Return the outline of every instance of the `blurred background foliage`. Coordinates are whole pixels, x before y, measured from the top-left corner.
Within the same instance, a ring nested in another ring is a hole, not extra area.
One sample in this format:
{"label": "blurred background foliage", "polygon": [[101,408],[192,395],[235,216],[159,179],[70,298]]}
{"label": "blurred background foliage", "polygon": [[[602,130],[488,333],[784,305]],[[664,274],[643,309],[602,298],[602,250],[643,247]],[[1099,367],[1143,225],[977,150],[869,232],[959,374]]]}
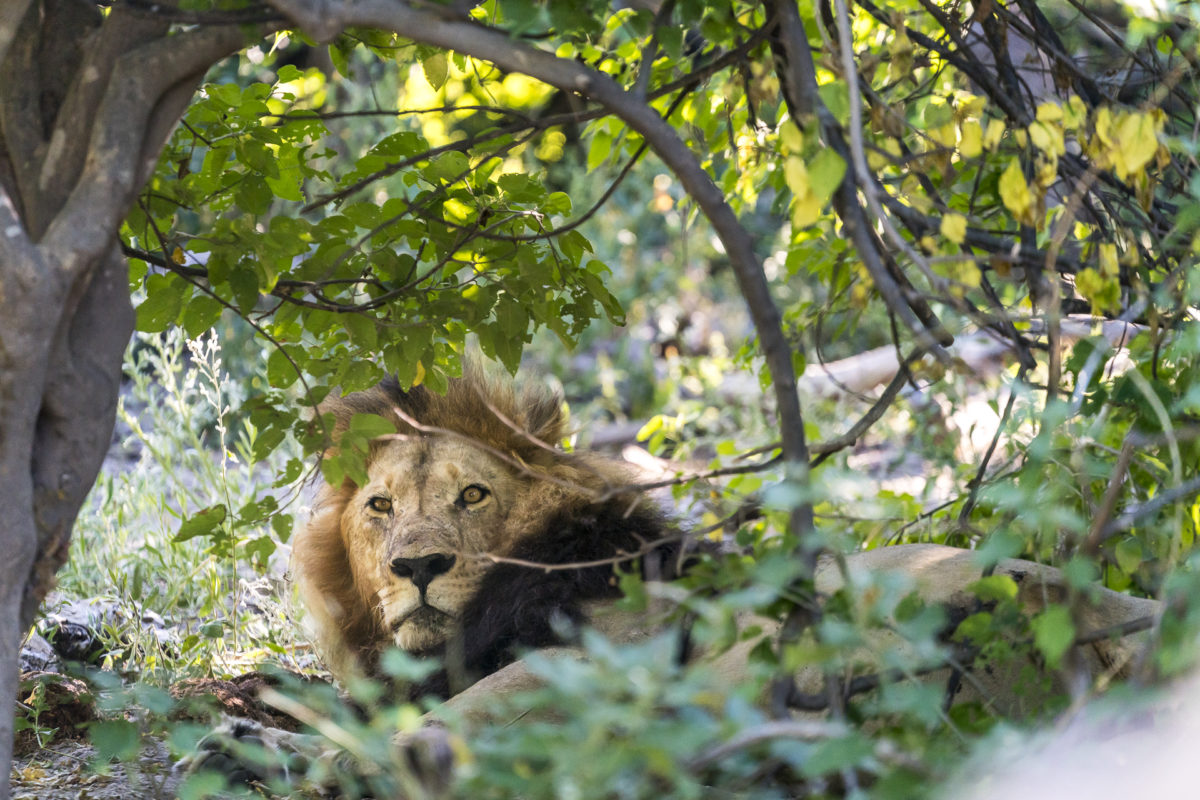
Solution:
{"label": "blurred background foliage", "polygon": [[[123,230],[141,331],[129,354],[125,399],[111,464],[77,526],[73,553],[47,610],[98,598],[109,604],[92,665],[126,680],[105,685],[109,698],[152,707],[137,693],[187,677],[233,675],[262,663],[319,674],[287,593],[287,545],[322,438],[302,413],[334,388],[361,390],[388,374],[440,390],[469,349],[562,387],[576,432],[566,446],[643,447],[676,482],[662,499],[685,524],[736,545],[738,553],[705,562],[679,587],[628,587],[633,598],[656,593],[698,619],[696,635],[718,647],[734,643],[737,612],[786,617],[801,573],[785,531],[796,498],[782,478],[769,376],[722,245],[678,181],[621,121],[539,81],[386,34],[355,30],[325,48],[289,32],[216,67],[162,156],[155,176]],[[870,432],[816,457],[808,488],[821,544],[841,551],[923,540],[979,549],[982,564],[1017,555],[1064,567],[1080,592],[1095,578],[1117,590],[1170,599],[1178,610],[1156,635],[1156,679],[1187,666],[1200,597],[1192,547],[1200,524],[1196,296],[1196,10],[1187,3],[1157,13],[1116,3],[800,3],[825,118],[798,118],[786,105],[765,5],[687,0],[658,5],[487,0],[469,15],[639,90],[675,127],[753,235],[800,370],[880,348],[912,352],[914,333],[882,298],[833,193],[849,162],[821,126],[840,125],[869,166],[857,179],[898,230],[871,229],[918,316],[965,339],[992,331],[988,359],[917,352]],[[465,797],[703,797],[717,788],[740,796],[910,796],[937,781],[998,722],[984,707],[941,709],[941,689],[897,683],[854,700],[843,722],[719,748],[768,722],[753,700],[782,665],[842,666],[870,628],[900,626],[917,660],[890,665],[912,674],[948,653],[937,610],[914,607],[906,586],[881,583],[866,597],[833,597],[812,640],[754,651],[761,684],[717,687],[704,669],[675,667],[668,640],[622,649],[590,637],[587,663],[546,667],[539,706],[558,710],[560,724],[472,730],[453,794]],[[1011,609],[971,628],[989,658],[1055,661],[1077,632],[1067,611],[1029,621]],[[348,717],[333,698],[294,691],[340,725],[363,759],[388,762],[379,731],[416,725],[417,713],[357,687],[375,715]],[[890,376],[860,389],[828,391],[800,382],[809,443],[833,441],[873,406]],[[165,734],[178,753],[193,747],[202,727],[181,729],[159,709],[94,729],[101,756],[131,757],[137,733]],[[996,64],[995,31],[1042,46],[1036,63]],[[407,776],[387,773],[343,789],[391,797]],[[1119,352],[1095,325],[1107,319],[1135,324]],[[709,481],[685,476],[758,461],[764,467]],[[849,32],[857,76],[846,75],[838,38]],[[1086,315],[1082,334],[1059,340],[1070,315]],[[203,796],[214,784],[193,777],[182,795]],[[32,711],[25,723],[52,739]]]}

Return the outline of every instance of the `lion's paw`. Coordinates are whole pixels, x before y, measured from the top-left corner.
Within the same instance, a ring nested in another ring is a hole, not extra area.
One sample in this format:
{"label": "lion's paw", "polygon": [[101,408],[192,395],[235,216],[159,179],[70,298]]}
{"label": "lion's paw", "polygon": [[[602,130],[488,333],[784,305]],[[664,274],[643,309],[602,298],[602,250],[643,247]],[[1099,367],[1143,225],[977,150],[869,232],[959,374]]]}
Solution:
{"label": "lion's paw", "polygon": [[397,736],[394,743],[405,760],[406,765],[411,773],[426,791],[432,794],[438,794],[446,790],[452,782],[456,758],[451,735],[442,725],[430,724],[410,733]]}
{"label": "lion's paw", "polygon": [[290,784],[296,775],[303,775],[307,764],[302,740],[307,737],[264,726],[250,720],[229,718],[200,741],[194,754],[180,761],[176,768],[182,774],[189,775],[201,772],[214,772],[223,776],[230,787],[246,786],[253,784]]}

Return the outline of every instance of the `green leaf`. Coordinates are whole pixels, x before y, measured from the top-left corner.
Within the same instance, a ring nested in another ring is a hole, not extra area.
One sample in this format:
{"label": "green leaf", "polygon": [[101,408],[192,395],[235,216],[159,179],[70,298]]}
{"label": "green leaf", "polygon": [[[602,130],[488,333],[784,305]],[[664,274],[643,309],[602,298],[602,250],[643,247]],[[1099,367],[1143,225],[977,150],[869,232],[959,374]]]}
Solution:
{"label": "green leaf", "polygon": [[240,265],[232,270],[229,275],[229,284],[233,290],[235,301],[240,311],[246,315],[252,313],[258,301],[259,295],[259,281],[254,269]]}
{"label": "green leaf", "polygon": [[447,80],[448,74],[448,61],[445,52],[440,51],[424,59],[421,63],[426,80],[435,91],[440,90]]}
{"label": "green leaf", "polygon": [[1050,668],[1057,668],[1063,656],[1072,643],[1076,633],[1075,627],[1071,619],[1069,608],[1063,605],[1052,605],[1031,620],[1030,627],[1033,632],[1035,645],[1045,658]]}
{"label": "green leaf", "polygon": [[497,179],[497,183],[504,192],[511,203],[527,203],[536,201],[542,197],[545,193],[540,183],[523,174],[512,173],[502,175]]}
{"label": "green leaf", "polygon": [[341,315],[341,320],[353,343],[366,351],[374,351],[377,345],[377,328],[375,320],[367,315],[350,313]]}
{"label": "green leaf", "polygon": [[543,210],[549,214],[554,214],[565,215],[570,213],[572,209],[572,203],[568,194],[561,191],[557,191],[549,194],[546,198],[543,204]]}
{"label": "green leaf", "polygon": [[161,332],[178,319],[183,303],[183,289],[170,275],[153,274],[146,281],[146,298],[137,308],[137,329],[144,332]]}
{"label": "green leaf", "polygon": [[589,147],[587,158],[587,169],[589,172],[593,171],[605,161],[611,153],[613,142],[612,137],[607,132],[597,131],[592,137]]}
{"label": "green leaf", "polygon": [[289,539],[294,526],[294,520],[291,514],[276,514],[271,519],[271,527],[280,542],[286,543]]}
{"label": "green leaf", "polygon": [[1018,586],[1014,579],[1008,574],[995,574],[982,578],[967,586],[968,591],[972,591],[981,602],[999,602],[1016,599],[1018,592]]}
{"label": "green leaf", "polygon": [[965,641],[980,644],[986,642],[992,626],[992,614],[988,612],[978,612],[967,617],[957,626],[953,638],[958,641]]}
{"label": "green leaf", "polygon": [[433,159],[422,171],[427,180],[434,181],[441,180],[452,181],[460,178],[469,171],[469,161],[466,155],[457,151],[451,151],[442,154]]}
{"label": "green leaf", "polygon": [[858,733],[853,733],[845,737],[822,741],[815,745],[812,751],[801,766],[803,773],[811,778],[853,767],[872,758],[875,747],[869,738]]}
{"label": "green leaf", "polygon": [[96,751],[95,757],[98,762],[104,763],[115,759],[125,761],[133,758],[140,752],[141,742],[137,726],[125,720],[103,720],[88,724],[90,738]]}
{"label": "green leaf", "polygon": [[350,433],[369,439],[396,433],[396,427],[395,423],[377,414],[357,413],[351,419],[348,429]]}
{"label": "green leaf", "polygon": [[807,165],[811,191],[822,205],[827,202],[841,183],[846,171],[846,162],[837,152],[830,148],[820,149]]}
{"label": "green leaf", "polygon": [[286,345],[281,348],[273,350],[267,358],[267,377],[269,385],[276,388],[289,388],[299,377],[296,368],[289,359],[290,355],[294,360],[298,355],[303,358],[303,351],[298,347],[291,345]]}
{"label": "green leaf", "polygon": [[243,550],[245,557],[251,560],[261,568],[265,567],[271,556],[277,550],[277,544],[270,536],[260,536],[245,542],[243,546]]}
{"label": "green leaf", "polygon": [[1141,545],[1135,537],[1126,537],[1117,543],[1115,550],[1115,558],[1120,569],[1127,574],[1131,574],[1137,571],[1143,560],[1143,553]]}
{"label": "green leaf", "polygon": [[220,529],[228,514],[227,507],[223,504],[218,504],[207,508],[187,518],[182,522],[178,531],[172,540],[176,542],[182,542],[196,537],[207,536]]}
{"label": "green leaf", "polygon": [[219,318],[224,308],[219,301],[209,295],[200,295],[189,301],[183,311],[182,324],[185,332],[189,338],[195,338],[213,327]]}
{"label": "green leaf", "polygon": [[274,194],[262,176],[252,175],[246,177],[239,185],[235,193],[236,201],[239,207],[247,213],[257,216],[266,214],[274,198]]}
{"label": "green leaf", "polygon": [[188,774],[177,790],[178,800],[202,800],[216,796],[228,789],[225,777],[220,773],[210,769],[205,769]]}
{"label": "green leaf", "polygon": [[842,80],[836,80],[820,86],[818,90],[819,96],[828,109],[844,127],[849,122],[849,98],[846,85]]}
{"label": "green leaf", "polygon": [[362,391],[370,388],[381,380],[382,372],[377,365],[366,359],[357,359],[352,361],[342,374],[341,383],[344,391]]}

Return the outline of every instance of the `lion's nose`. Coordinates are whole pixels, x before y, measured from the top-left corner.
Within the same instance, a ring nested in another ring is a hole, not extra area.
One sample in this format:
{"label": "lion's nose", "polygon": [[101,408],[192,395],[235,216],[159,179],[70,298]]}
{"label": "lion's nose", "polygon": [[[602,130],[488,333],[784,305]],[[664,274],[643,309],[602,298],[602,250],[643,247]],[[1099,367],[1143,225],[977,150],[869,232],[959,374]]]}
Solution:
{"label": "lion's nose", "polygon": [[395,558],[391,563],[392,572],[401,578],[409,578],[423,595],[428,586],[434,578],[447,572],[452,568],[456,561],[456,555],[436,553],[415,558]]}

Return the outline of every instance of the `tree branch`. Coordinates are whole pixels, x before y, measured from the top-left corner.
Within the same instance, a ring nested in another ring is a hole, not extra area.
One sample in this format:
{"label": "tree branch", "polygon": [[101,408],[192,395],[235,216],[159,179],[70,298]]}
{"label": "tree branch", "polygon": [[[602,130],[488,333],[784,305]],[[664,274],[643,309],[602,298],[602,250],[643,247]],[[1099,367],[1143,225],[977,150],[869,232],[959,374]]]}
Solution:
{"label": "tree branch", "polygon": [[0,5],[0,65],[5,61],[9,48],[17,34],[18,28],[30,5],[31,0],[11,0]]}
{"label": "tree branch", "polygon": [[52,263],[61,272],[73,276],[105,252],[138,187],[137,180],[143,170],[145,134],[163,97],[189,76],[197,78],[213,63],[244,45],[245,35],[241,27],[205,28],[159,39],[123,56],[117,61],[103,99],[97,110],[85,165],[75,188],[47,229],[45,238]]}
{"label": "tree branch", "polygon": [[[41,255],[30,239],[13,201],[4,187],[0,184],[0,263],[15,285],[12,289],[6,286],[7,294],[15,290],[27,292],[43,270],[44,262]],[[0,308],[20,302],[14,297],[10,298],[0,294]]]}
{"label": "tree branch", "polygon": [[48,136],[48,145],[37,167],[36,201],[30,203],[26,218],[35,239],[39,239],[76,184],[88,154],[91,135],[103,97],[111,83],[112,75],[120,56],[167,34],[167,23],[132,16],[127,8],[117,6],[111,10],[85,54],[55,116],[53,127]]}

